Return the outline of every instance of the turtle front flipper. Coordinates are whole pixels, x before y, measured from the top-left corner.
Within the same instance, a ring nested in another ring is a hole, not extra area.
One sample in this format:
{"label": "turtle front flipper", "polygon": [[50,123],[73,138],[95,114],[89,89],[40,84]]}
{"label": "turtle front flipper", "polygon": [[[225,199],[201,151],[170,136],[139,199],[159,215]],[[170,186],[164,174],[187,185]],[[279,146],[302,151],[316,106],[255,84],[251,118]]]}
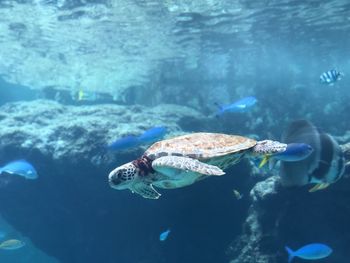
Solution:
{"label": "turtle front flipper", "polygon": [[156,191],[151,184],[148,184],[144,182],[140,182],[133,184],[130,188],[130,190],[134,193],[136,193],[140,195],[145,198],[150,199],[160,199],[158,198],[162,195]]}
{"label": "turtle front flipper", "polygon": [[184,171],[197,173],[201,174],[206,175],[220,176],[226,173],[218,167],[204,163],[192,158],[176,156],[165,156],[157,159],[152,162],[152,168],[158,172],[167,175],[171,176],[178,173],[180,169],[180,171]]}

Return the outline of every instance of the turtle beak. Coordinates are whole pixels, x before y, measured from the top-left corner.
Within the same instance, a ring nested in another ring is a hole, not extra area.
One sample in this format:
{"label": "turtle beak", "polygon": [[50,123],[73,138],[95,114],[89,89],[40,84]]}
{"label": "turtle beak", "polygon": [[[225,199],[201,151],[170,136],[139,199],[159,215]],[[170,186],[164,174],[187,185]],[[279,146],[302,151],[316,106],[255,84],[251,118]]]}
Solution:
{"label": "turtle beak", "polygon": [[119,168],[116,169],[111,172],[110,173],[108,177],[109,183],[110,186],[115,189],[119,189],[118,187],[123,181],[122,179],[121,181],[120,174],[121,174]]}

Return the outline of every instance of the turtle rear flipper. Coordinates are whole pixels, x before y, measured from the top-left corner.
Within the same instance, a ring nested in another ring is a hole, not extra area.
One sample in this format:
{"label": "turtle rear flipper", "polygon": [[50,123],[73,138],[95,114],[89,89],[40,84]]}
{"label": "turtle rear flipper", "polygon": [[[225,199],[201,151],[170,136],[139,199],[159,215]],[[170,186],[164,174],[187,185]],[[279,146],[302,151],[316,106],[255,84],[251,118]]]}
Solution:
{"label": "turtle rear flipper", "polygon": [[226,173],[223,170],[216,166],[210,165],[191,158],[186,157],[174,156],[165,156],[157,159],[152,162],[152,168],[158,172],[167,175],[171,176],[179,172],[179,170],[197,173],[205,175],[221,176]]}
{"label": "turtle rear flipper", "polygon": [[148,184],[143,182],[139,182],[134,184],[133,185],[130,189],[131,191],[136,193],[140,195],[145,198],[150,199],[157,199],[162,195],[156,191],[151,184]]}

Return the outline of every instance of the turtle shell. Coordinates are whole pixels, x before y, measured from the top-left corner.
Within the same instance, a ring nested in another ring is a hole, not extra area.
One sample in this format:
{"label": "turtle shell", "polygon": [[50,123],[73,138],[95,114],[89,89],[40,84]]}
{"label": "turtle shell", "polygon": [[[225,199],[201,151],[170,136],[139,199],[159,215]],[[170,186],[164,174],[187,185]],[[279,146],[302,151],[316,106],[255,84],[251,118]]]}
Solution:
{"label": "turtle shell", "polygon": [[206,160],[230,154],[240,153],[255,146],[257,141],[249,138],[236,135],[231,135],[215,133],[193,133],[186,135],[180,136],[170,139],[160,141],[155,143],[146,150],[145,155],[153,160],[163,156],[183,156],[201,160]]}

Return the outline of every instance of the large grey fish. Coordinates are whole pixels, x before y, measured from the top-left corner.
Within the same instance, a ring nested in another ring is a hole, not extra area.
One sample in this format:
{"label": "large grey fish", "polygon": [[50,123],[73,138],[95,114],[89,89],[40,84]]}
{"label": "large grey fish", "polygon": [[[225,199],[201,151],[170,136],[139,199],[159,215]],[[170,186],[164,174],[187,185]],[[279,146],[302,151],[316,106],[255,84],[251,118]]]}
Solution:
{"label": "large grey fish", "polygon": [[314,150],[306,159],[291,163],[281,161],[280,174],[283,186],[300,186],[308,184],[316,184],[310,191],[312,192],[326,188],[330,184],[336,182],[343,175],[345,168],[345,163],[343,153],[338,144],[330,135],[320,131],[311,123],[305,120],[292,122],[291,124],[284,133],[282,137],[282,142],[286,143],[297,142],[309,144]]}

